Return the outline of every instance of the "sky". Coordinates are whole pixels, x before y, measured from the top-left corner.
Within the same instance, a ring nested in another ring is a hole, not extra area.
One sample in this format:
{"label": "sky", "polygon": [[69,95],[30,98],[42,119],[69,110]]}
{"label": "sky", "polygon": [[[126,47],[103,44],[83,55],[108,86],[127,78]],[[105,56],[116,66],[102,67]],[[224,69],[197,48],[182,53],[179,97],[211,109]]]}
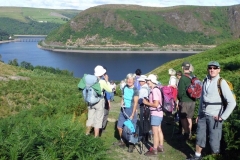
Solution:
{"label": "sky", "polygon": [[159,7],[167,7],[181,5],[185,5],[206,6],[228,6],[233,5],[240,4],[240,0],[0,0],[0,6],[7,6],[28,7],[41,8],[62,9],[71,9],[84,10],[89,8],[92,7],[105,4],[132,4],[144,6]]}

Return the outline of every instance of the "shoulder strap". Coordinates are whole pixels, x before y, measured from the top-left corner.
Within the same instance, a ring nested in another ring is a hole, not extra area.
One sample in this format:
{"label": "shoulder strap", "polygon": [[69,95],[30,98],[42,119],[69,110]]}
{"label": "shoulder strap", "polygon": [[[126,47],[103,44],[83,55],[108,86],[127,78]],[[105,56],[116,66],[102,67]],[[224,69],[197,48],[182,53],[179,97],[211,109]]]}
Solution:
{"label": "shoulder strap", "polygon": [[218,80],[217,84],[218,90],[220,96],[222,101],[223,101],[223,97],[222,92],[221,83],[223,79],[223,78],[220,77]]}
{"label": "shoulder strap", "polygon": [[184,75],[189,78],[192,79],[192,76],[189,75],[185,73]]}

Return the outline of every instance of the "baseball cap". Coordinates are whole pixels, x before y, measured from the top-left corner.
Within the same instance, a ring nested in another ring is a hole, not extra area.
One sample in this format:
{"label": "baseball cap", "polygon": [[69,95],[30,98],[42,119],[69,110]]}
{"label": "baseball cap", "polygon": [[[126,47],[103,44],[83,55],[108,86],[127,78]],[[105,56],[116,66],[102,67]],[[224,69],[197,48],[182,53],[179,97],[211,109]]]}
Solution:
{"label": "baseball cap", "polygon": [[186,61],[182,63],[182,66],[185,67],[190,67],[190,63]]}
{"label": "baseball cap", "polygon": [[208,66],[216,66],[220,68],[220,64],[216,61],[210,61],[208,64]]}

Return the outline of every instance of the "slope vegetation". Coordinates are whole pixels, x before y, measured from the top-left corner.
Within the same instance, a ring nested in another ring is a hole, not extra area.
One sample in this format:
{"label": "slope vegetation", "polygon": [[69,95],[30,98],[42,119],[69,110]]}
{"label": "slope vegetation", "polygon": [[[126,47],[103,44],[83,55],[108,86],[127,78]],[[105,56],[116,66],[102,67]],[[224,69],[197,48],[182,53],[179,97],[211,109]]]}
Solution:
{"label": "slope vegetation", "polygon": [[47,38],[47,42],[62,42],[62,45],[75,46],[94,45],[98,44],[103,45],[112,44],[117,45],[122,44],[132,44],[146,46],[162,46],[172,44],[177,44],[182,45],[193,44],[197,45],[202,44],[204,45],[217,44],[230,39],[238,38],[240,34],[239,27],[240,27],[239,22],[240,18],[238,14],[240,10],[240,6],[220,7],[207,7],[183,6],[164,8],[145,7],[133,5],[104,5],[90,8],[80,13],[73,19],[59,29],[51,33]]}

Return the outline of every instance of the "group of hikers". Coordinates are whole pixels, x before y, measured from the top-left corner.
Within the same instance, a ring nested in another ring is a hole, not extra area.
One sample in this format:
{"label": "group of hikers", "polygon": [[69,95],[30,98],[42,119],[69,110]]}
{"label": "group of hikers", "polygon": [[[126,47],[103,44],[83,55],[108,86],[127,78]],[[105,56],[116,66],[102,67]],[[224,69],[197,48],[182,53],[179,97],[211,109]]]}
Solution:
{"label": "group of hikers", "polygon": [[[197,98],[200,98],[200,103],[196,120],[197,125],[196,138],[196,149],[194,157],[187,157],[188,160],[198,160],[202,159],[201,152],[203,148],[205,148],[207,136],[209,136],[209,141],[212,152],[212,154],[220,154],[220,143],[222,132],[222,126],[224,121],[229,117],[236,105],[236,101],[232,92],[226,80],[221,78],[219,74],[221,69],[219,63],[215,61],[211,61],[206,65],[207,72],[207,76],[201,83],[200,96],[196,98],[189,94],[187,89],[193,82],[194,75],[193,72],[194,70],[193,65],[188,62],[183,62],[181,70],[176,72],[173,68],[168,70],[169,76],[169,82],[167,86],[173,89],[174,93],[174,109],[179,117],[179,132],[184,139],[191,139],[192,133],[192,119],[194,115],[195,105]],[[127,119],[130,119],[134,126],[136,128],[138,118],[141,109],[149,109],[150,113],[150,119],[151,131],[153,139],[153,144],[144,155],[147,156],[155,156],[164,151],[164,135],[161,128],[164,114],[163,106],[164,102],[163,93],[161,89],[162,85],[158,80],[157,76],[153,74],[146,75],[142,75],[140,69],[138,69],[133,73],[127,74],[126,79],[120,83],[120,88],[122,91],[121,107],[117,123],[117,128],[120,138],[118,142],[113,144],[123,147],[128,146],[128,152],[133,152],[134,144],[127,141],[123,137],[123,128]],[[87,128],[86,135],[89,135],[91,129],[94,128],[94,133],[95,137],[98,137],[101,129],[105,130],[109,108],[105,108],[108,101],[106,92],[112,92],[112,88],[109,82],[109,78],[107,74],[107,70],[103,66],[97,65],[94,70],[94,76],[98,78],[91,83],[87,83],[86,78],[83,77],[79,84],[78,88],[85,90],[93,86],[99,85],[100,94],[94,95],[100,98],[93,104],[89,103],[88,112],[88,118],[86,124]],[[84,97],[86,102],[87,96]],[[82,93],[86,95],[86,91]],[[88,98],[92,95],[88,94]]]}

